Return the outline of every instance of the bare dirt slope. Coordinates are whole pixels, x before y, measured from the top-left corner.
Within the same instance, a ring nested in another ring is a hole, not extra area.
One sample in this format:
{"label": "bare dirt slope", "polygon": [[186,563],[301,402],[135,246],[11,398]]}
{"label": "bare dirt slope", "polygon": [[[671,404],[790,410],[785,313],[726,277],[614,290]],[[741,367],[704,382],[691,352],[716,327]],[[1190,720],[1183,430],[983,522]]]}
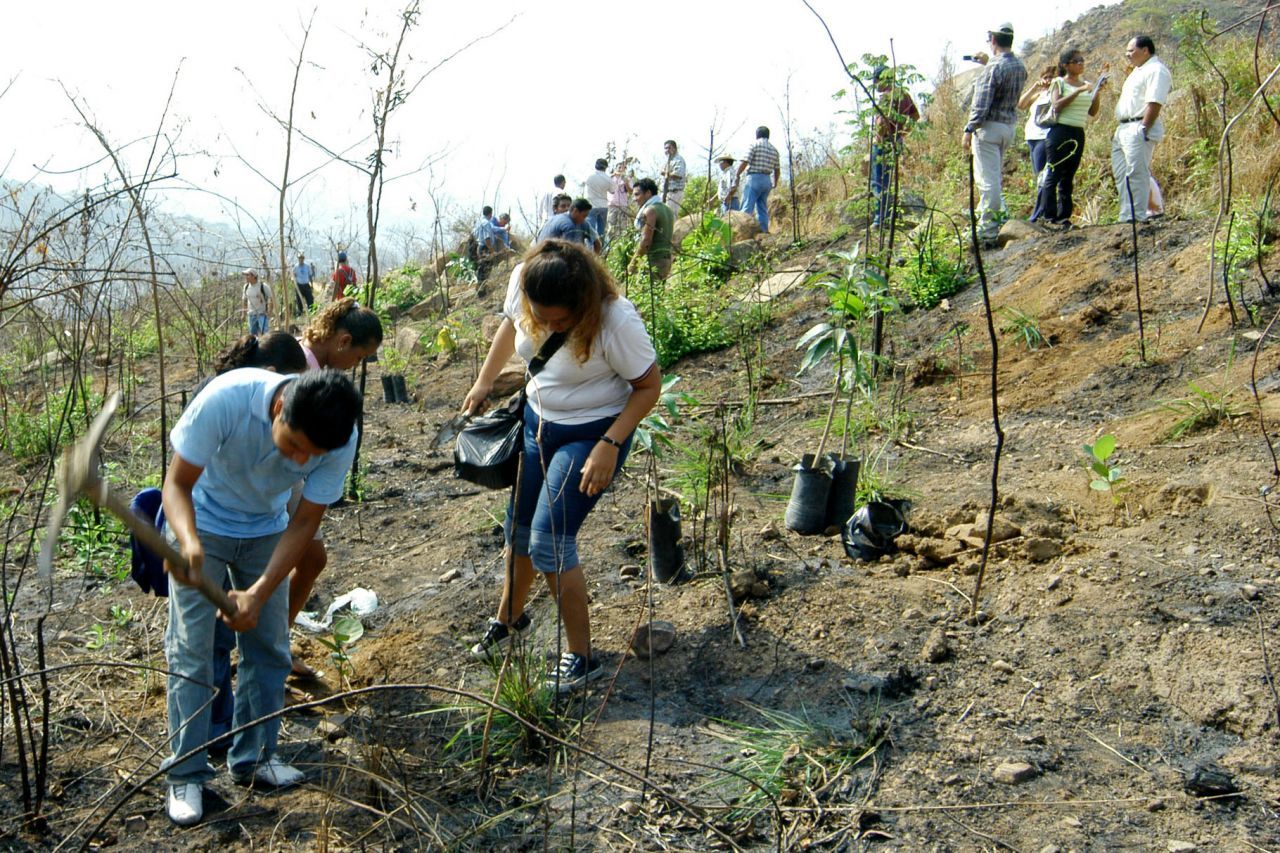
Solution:
{"label": "bare dirt slope", "polygon": [[[937,311],[913,313],[891,328],[902,405],[914,427],[897,442],[870,441],[879,472],[913,501],[912,530],[898,556],[867,565],[846,559],[839,538],[778,533],[795,460],[817,444],[822,377],[796,378],[796,339],[822,315],[818,295],[796,289],[779,297],[764,342],[768,367],[762,396],[794,402],[761,406],[753,430],[760,447],[734,478],[731,568],[761,580],[741,603],[745,648],[734,641],[719,572],[653,591],[655,615],[677,625],[676,647],[650,664],[625,652],[634,627],[647,616],[645,584],[619,570],[644,564],[642,457],[598,508],[580,542],[592,594],[594,636],[613,677],[561,712],[582,721],[581,742],[597,754],[651,778],[745,848],[859,849],[879,839],[901,849],[1271,849],[1280,848],[1277,705],[1261,638],[1280,649],[1280,557],[1259,496],[1273,469],[1245,388],[1256,338],[1215,303],[1197,334],[1207,274],[1207,226],[1173,221],[1144,228],[1140,240],[1147,363],[1140,361],[1128,230],[1113,225],[1017,242],[986,258],[993,303],[1035,315],[1052,346],[1030,351],[1001,336],[999,400],[1006,441],[998,483],[1007,540],[993,547],[976,625],[966,619],[980,550],[960,539],[987,507],[993,448],[985,325],[976,284]],[[458,725],[442,715],[410,716],[447,700],[439,694],[407,692],[363,697],[288,719],[284,752],[310,768],[315,783],[282,795],[248,794],[219,778],[205,825],[186,832],[168,826],[153,782],[109,823],[104,840],[167,847],[454,846],[465,849],[705,849],[728,844],[668,801],[640,800],[637,780],[588,758],[576,774],[527,760],[485,773],[452,765],[443,745]],[[366,501],[335,508],[325,526],[332,559],[316,590],[319,606],[356,585],[376,590],[383,604],[353,656],[353,686],[426,682],[489,693],[494,677],[465,651],[497,604],[502,497],[451,478],[448,449],[429,449],[437,426],[454,412],[472,377],[469,357],[412,375],[415,406],[368,405]],[[93,798],[163,749],[163,688],[109,671],[63,689],[80,722],[58,727],[59,802],[69,834]],[[792,754],[778,804],[744,825],[716,810],[737,792],[726,762],[754,753],[724,739],[725,721],[764,726],[763,707],[828,724],[837,743],[869,748],[861,763],[829,777],[805,767],[809,747]],[[165,611],[135,591],[118,589],[58,618],[55,658],[84,657],[79,638],[112,602],[128,600],[145,615],[115,650],[123,658],[157,661]],[[672,369],[703,403],[743,399],[737,348],[690,359]],[[1177,416],[1158,403],[1191,396],[1190,383],[1224,392],[1243,415],[1229,424],[1164,441]],[[1113,433],[1130,488],[1119,503],[1088,488],[1079,445]],[[340,687],[323,647],[306,639],[300,648],[327,676],[299,688],[318,698]],[[1275,421],[1276,356],[1264,350],[1257,369],[1265,413]],[[533,604],[538,648],[555,648],[555,609],[544,596]],[[13,843],[52,846],[51,839],[25,836]],[[955,323],[971,328],[956,351]]]}

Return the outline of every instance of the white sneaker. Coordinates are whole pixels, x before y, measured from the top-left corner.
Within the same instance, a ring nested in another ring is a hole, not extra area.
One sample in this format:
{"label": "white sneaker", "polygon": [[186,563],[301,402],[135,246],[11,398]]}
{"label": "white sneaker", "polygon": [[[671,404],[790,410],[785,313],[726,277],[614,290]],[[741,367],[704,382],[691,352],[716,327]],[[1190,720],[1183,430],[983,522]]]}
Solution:
{"label": "white sneaker", "polygon": [[167,813],[172,822],[180,826],[190,826],[199,822],[203,818],[202,786],[197,783],[182,783],[168,786],[167,803]]}
{"label": "white sneaker", "polygon": [[271,759],[256,766],[251,774],[233,773],[232,778],[235,783],[242,785],[257,783],[270,787],[279,788],[291,787],[302,782],[304,778],[304,774],[296,768],[281,761],[273,756]]}

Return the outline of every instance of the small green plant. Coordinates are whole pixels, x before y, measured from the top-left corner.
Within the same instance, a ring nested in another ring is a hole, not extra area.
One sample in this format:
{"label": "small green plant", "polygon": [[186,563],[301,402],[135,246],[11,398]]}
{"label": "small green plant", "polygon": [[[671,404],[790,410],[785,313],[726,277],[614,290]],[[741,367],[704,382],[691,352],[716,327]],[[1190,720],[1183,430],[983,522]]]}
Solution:
{"label": "small green plant", "polygon": [[96,651],[101,650],[115,643],[117,638],[114,628],[106,627],[99,623],[95,623],[90,627],[88,636],[85,644],[85,648],[92,651]]}
{"label": "small green plant", "polygon": [[565,738],[572,738],[581,724],[572,717],[557,713],[555,694],[545,684],[546,671],[543,654],[525,644],[513,648],[508,655],[491,657],[487,663],[497,688],[482,691],[492,696],[499,709],[492,709],[487,705],[466,701],[425,712],[429,714],[443,713],[458,718],[460,725],[444,747],[460,756],[463,764],[473,766],[485,759],[513,764],[546,761],[559,752],[542,734],[526,727],[517,717],[529,721],[543,731]]}
{"label": "small green plant", "polygon": [[477,285],[479,281],[475,263],[469,258],[464,255],[452,253],[445,266],[445,272],[448,278],[457,283],[472,285]]}
{"label": "small green plant", "polygon": [[1111,464],[1110,460],[1116,449],[1117,443],[1114,435],[1105,434],[1097,438],[1094,444],[1081,445],[1085,456],[1085,466],[1090,478],[1090,488],[1096,491],[1102,491],[1110,493],[1114,501],[1118,502],[1121,496],[1128,486],[1120,467]]}
{"label": "small green plant", "polygon": [[381,349],[379,353],[379,361],[386,376],[403,375],[408,366],[408,358],[392,345]]}
{"label": "small green plant", "polygon": [[1038,319],[1016,308],[1005,306],[997,310],[1006,319],[1000,330],[1002,334],[1014,336],[1016,340],[1021,341],[1028,351],[1033,351],[1042,346],[1049,346],[1040,329]]}
{"label": "small green plant", "polygon": [[363,636],[364,628],[359,618],[353,615],[338,617],[333,623],[330,637],[316,637],[319,643],[330,650],[330,656],[344,681],[348,681],[354,673],[354,667],[350,655],[351,647]]}
{"label": "small green plant", "polygon": [[934,228],[928,228],[917,243],[914,262],[908,262],[904,270],[903,286],[912,304],[925,310],[934,308],[944,299],[962,290],[971,281],[963,262],[963,255],[958,245],[954,258],[948,255],[934,238]]}
{"label": "small green plant", "polygon": [[1183,398],[1162,402],[1160,407],[1177,415],[1179,419],[1165,432],[1165,439],[1171,440],[1206,429],[1214,427],[1225,421],[1229,424],[1232,419],[1245,413],[1245,409],[1234,403],[1232,399],[1234,390],[1212,389],[1188,380],[1189,394]]}
{"label": "small green plant", "polygon": [[422,282],[422,270],[415,264],[411,262],[402,267],[383,274],[380,279],[377,295],[377,304],[380,309],[390,309],[403,310],[413,306],[423,299]]}
{"label": "small green plant", "polygon": [[659,402],[654,412],[644,418],[636,429],[634,443],[637,450],[655,453],[672,446],[672,424],[679,419],[679,406],[696,404],[697,400],[687,393],[674,390],[674,386],[681,380],[677,374],[664,377]]}
{"label": "small green plant", "polygon": [[119,605],[112,605],[109,610],[111,621],[118,629],[127,629],[136,616],[130,607]]}
{"label": "small green plant", "polygon": [[799,714],[751,706],[764,721],[759,726],[721,720],[708,732],[736,750],[724,764],[733,774],[717,778],[703,786],[725,792],[723,796],[734,808],[728,815],[731,820],[749,820],[776,802],[791,804],[806,792],[829,791],[832,783],[875,755],[887,736],[887,723],[882,717],[863,729],[853,725],[834,726],[814,720],[803,708]]}
{"label": "small green plant", "polygon": [[96,518],[92,508],[83,500],[73,505],[69,510],[62,538],[64,545],[70,548],[76,568],[94,577],[121,582],[129,576],[131,566],[127,543],[127,532],[121,523],[109,513],[99,513]]}

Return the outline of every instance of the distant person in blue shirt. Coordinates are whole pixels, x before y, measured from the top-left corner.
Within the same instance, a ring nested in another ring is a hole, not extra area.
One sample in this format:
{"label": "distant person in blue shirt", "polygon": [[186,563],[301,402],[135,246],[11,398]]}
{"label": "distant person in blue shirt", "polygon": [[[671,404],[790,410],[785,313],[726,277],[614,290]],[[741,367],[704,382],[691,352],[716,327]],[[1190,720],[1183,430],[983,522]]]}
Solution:
{"label": "distant person in blue shirt", "polygon": [[510,214],[504,212],[491,220],[494,235],[502,241],[504,249],[512,249],[510,233]]}
{"label": "distant person in blue shirt", "polygon": [[311,309],[314,303],[314,295],[312,283],[315,277],[314,264],[306,262],[304,254],[299,253],[296,266],[293,271],[298,295],[297,302],[297,313],[302,314]]}
{"label": "distant person in blue shirt", "polygon": [[582,197],[573,201],[568,211],[564,213],[558,213],[548,220],[539,233],[537,243],[550,239],[560,239],[591,246],[597,255],[601,252],[602,246],[600,237],[587,221],[588,215],[592,208],[591,203]]}
{"label": "distant person in blue shirt", "polygon": [[[330,368],[292,376],[246,367],[217,377],[191,402],[172,432],[173,457],[163,488],[163,506],[170,535],[191,567],[220,587],[229,574],[237,616],[223,619],[237,633],[240,660],[235,695],[234,725],[238,727],[281,710],[290,663],[287,576],[315,535],[327,506],[341,497],[345,476],[355,454],[360,396],[348,376]],[[167,814],[178,825],[196,824],[203,816],[202,784],[213,776],[202,745],[209,739],[212,655],[217,611],[176,566],[165,564],[172,578],[164,652],[169,666],[167,705],[172,754],[165,762],[168,778]],[[280,719],[272,719],[234,735],[226,763],[234,781],[280,787],[300,783],[303,773],[275,758]],[[302,499],[291,519],[287,510],[291,487],[302,480]]]}
{"label": "distant person in blue shirt", "polygon": [[492,218],[493,208],[487,205],[482,208],[482,216],[472,230],[472,235],[475,240],[478,255],[492,254],[497,248],[500,239],[494,234],[494,226]]}

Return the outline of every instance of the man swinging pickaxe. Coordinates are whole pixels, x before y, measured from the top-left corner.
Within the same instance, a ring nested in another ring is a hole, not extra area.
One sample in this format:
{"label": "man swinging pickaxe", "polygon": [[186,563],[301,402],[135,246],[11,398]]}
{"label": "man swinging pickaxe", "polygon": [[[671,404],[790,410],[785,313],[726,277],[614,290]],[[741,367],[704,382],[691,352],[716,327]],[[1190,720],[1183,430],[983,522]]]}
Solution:
{"label": "man swinging pickaxe", "polygon": [[136,515],[124,499],[111,491],[107,483],[99,475],[99,451],[107,426],[119,403],[120,395],[117,391],[107,401],[82,438],[65,450],[58,466],[56,477],[58,501],[48,524],[46,541],[37,561],[41,578],[51,579],[53,555],[56,551],[60,530],[72,503],[82,494],[95,504],[119,518],[144,546],[165,560],[168,570],[178,582],[196,587],[208,600],[229,617],[237,616],[237,608],[225,591],[202,573],[192,574],[187,561],[165,538],[151,522]]}

